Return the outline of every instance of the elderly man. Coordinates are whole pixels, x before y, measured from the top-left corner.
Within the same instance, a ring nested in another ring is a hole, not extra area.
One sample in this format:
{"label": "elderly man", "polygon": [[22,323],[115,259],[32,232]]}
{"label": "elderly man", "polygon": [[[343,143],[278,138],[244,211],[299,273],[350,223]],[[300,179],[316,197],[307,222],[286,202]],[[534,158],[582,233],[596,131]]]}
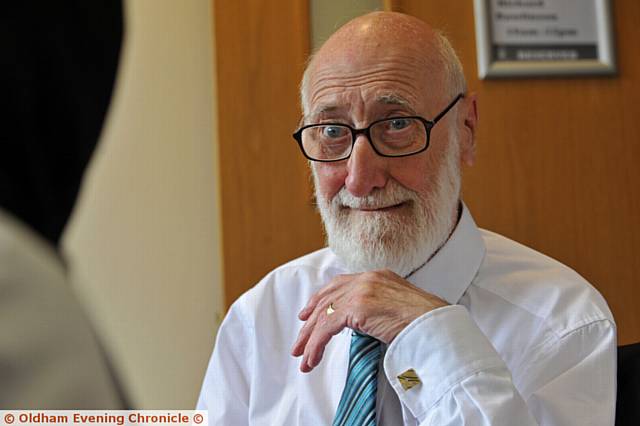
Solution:
{"label": "elderly man", "polygon": [[209,410],[211,425],[612,425],[615,402],[615,323],[603,298],[575,272],[553,260],[494,233],[478,229],[460,197],[460,165],[473,163],[477,112],[475,95],[467,95],[460,63],[445,38],[415,18],[395,13],[374,13],[353,20],[336,32],[315,55],[305,73],[301,89],[304,123],[294,135],[311,165],[319,207],[330,247],[278,267],[234,304],[222,324],[198,405]]}

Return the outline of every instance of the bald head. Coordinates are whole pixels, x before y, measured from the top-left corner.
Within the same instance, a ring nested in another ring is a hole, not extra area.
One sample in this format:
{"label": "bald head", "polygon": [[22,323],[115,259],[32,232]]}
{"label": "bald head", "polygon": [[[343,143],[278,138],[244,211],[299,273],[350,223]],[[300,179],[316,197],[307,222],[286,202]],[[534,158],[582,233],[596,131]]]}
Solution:
{"label": "bald head", "polygon": [[[415,17],[395,12],[374,12],[356,18],[348,22],[332,35],[311,58],[305,71],[301,85],[301,99],[303,111],[307,114],[309,110],[310,95],[308,91],[311,80],[325,77],[335,71],[347,68],[360,69],[366,74],[367,67],[372,61],[379,60],[380,66],[384,66],[386,61],[392,66],[397,55],[402,55],[404,62],[412,61],[415,69],[420,70],[422,75],[406,76],[408,78],[425,78],[431,80],[430,88],[434,91],[438,90],[447,96],[453,96],[466,90],[466,85],[460,62],[447,39],[439,32]],[[427,97],[433,93],[419,94]]]}

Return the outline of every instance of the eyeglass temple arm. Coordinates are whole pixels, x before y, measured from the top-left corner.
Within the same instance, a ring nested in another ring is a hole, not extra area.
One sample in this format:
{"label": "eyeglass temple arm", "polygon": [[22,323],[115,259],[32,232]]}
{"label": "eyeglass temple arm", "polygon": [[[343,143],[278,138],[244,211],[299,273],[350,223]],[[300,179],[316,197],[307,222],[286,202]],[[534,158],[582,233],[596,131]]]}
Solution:
{"label": "eyeglass temple arm", "polygon": [[454,99],[445,109],[432,120],[433,124],[437,123],[449,110],[453,108],[456,103],[462,98],[466,95],[464,93],[460,93]]}

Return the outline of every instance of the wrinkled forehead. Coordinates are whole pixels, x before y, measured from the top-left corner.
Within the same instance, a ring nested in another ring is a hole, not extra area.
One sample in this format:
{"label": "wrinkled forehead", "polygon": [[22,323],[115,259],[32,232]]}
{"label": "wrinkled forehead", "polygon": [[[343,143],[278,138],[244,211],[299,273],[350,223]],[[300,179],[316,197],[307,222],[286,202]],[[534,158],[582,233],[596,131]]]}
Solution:
{"label": "wrinkled forehead", "polygon": [[367,39],[356,42],[346,42],[341,45],[333,45],[319,51],[309,68],[306,83],[303,87],[305,102],[306,115],[311,115],[328,108],[337,108],[342,103],[362,102],[366,104],[394,104],[406,106],[414,110],[422,109],[426,100],[439,101],[438,97],[444,92],[444,71],[429,54],[427,49],[408,44],[396,44],[378,40]]}

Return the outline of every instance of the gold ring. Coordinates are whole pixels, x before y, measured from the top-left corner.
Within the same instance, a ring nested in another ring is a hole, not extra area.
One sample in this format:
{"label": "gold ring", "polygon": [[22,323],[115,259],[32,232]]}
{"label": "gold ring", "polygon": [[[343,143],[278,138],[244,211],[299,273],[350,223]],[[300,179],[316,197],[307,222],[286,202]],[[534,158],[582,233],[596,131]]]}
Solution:
{"label": "gold ring", "polygon": [[326,315],[330,315],[334,313],[335,311],[334,306],[333,308],[333,303],[331,303],[327,309],[326,313],[328,314]]}

